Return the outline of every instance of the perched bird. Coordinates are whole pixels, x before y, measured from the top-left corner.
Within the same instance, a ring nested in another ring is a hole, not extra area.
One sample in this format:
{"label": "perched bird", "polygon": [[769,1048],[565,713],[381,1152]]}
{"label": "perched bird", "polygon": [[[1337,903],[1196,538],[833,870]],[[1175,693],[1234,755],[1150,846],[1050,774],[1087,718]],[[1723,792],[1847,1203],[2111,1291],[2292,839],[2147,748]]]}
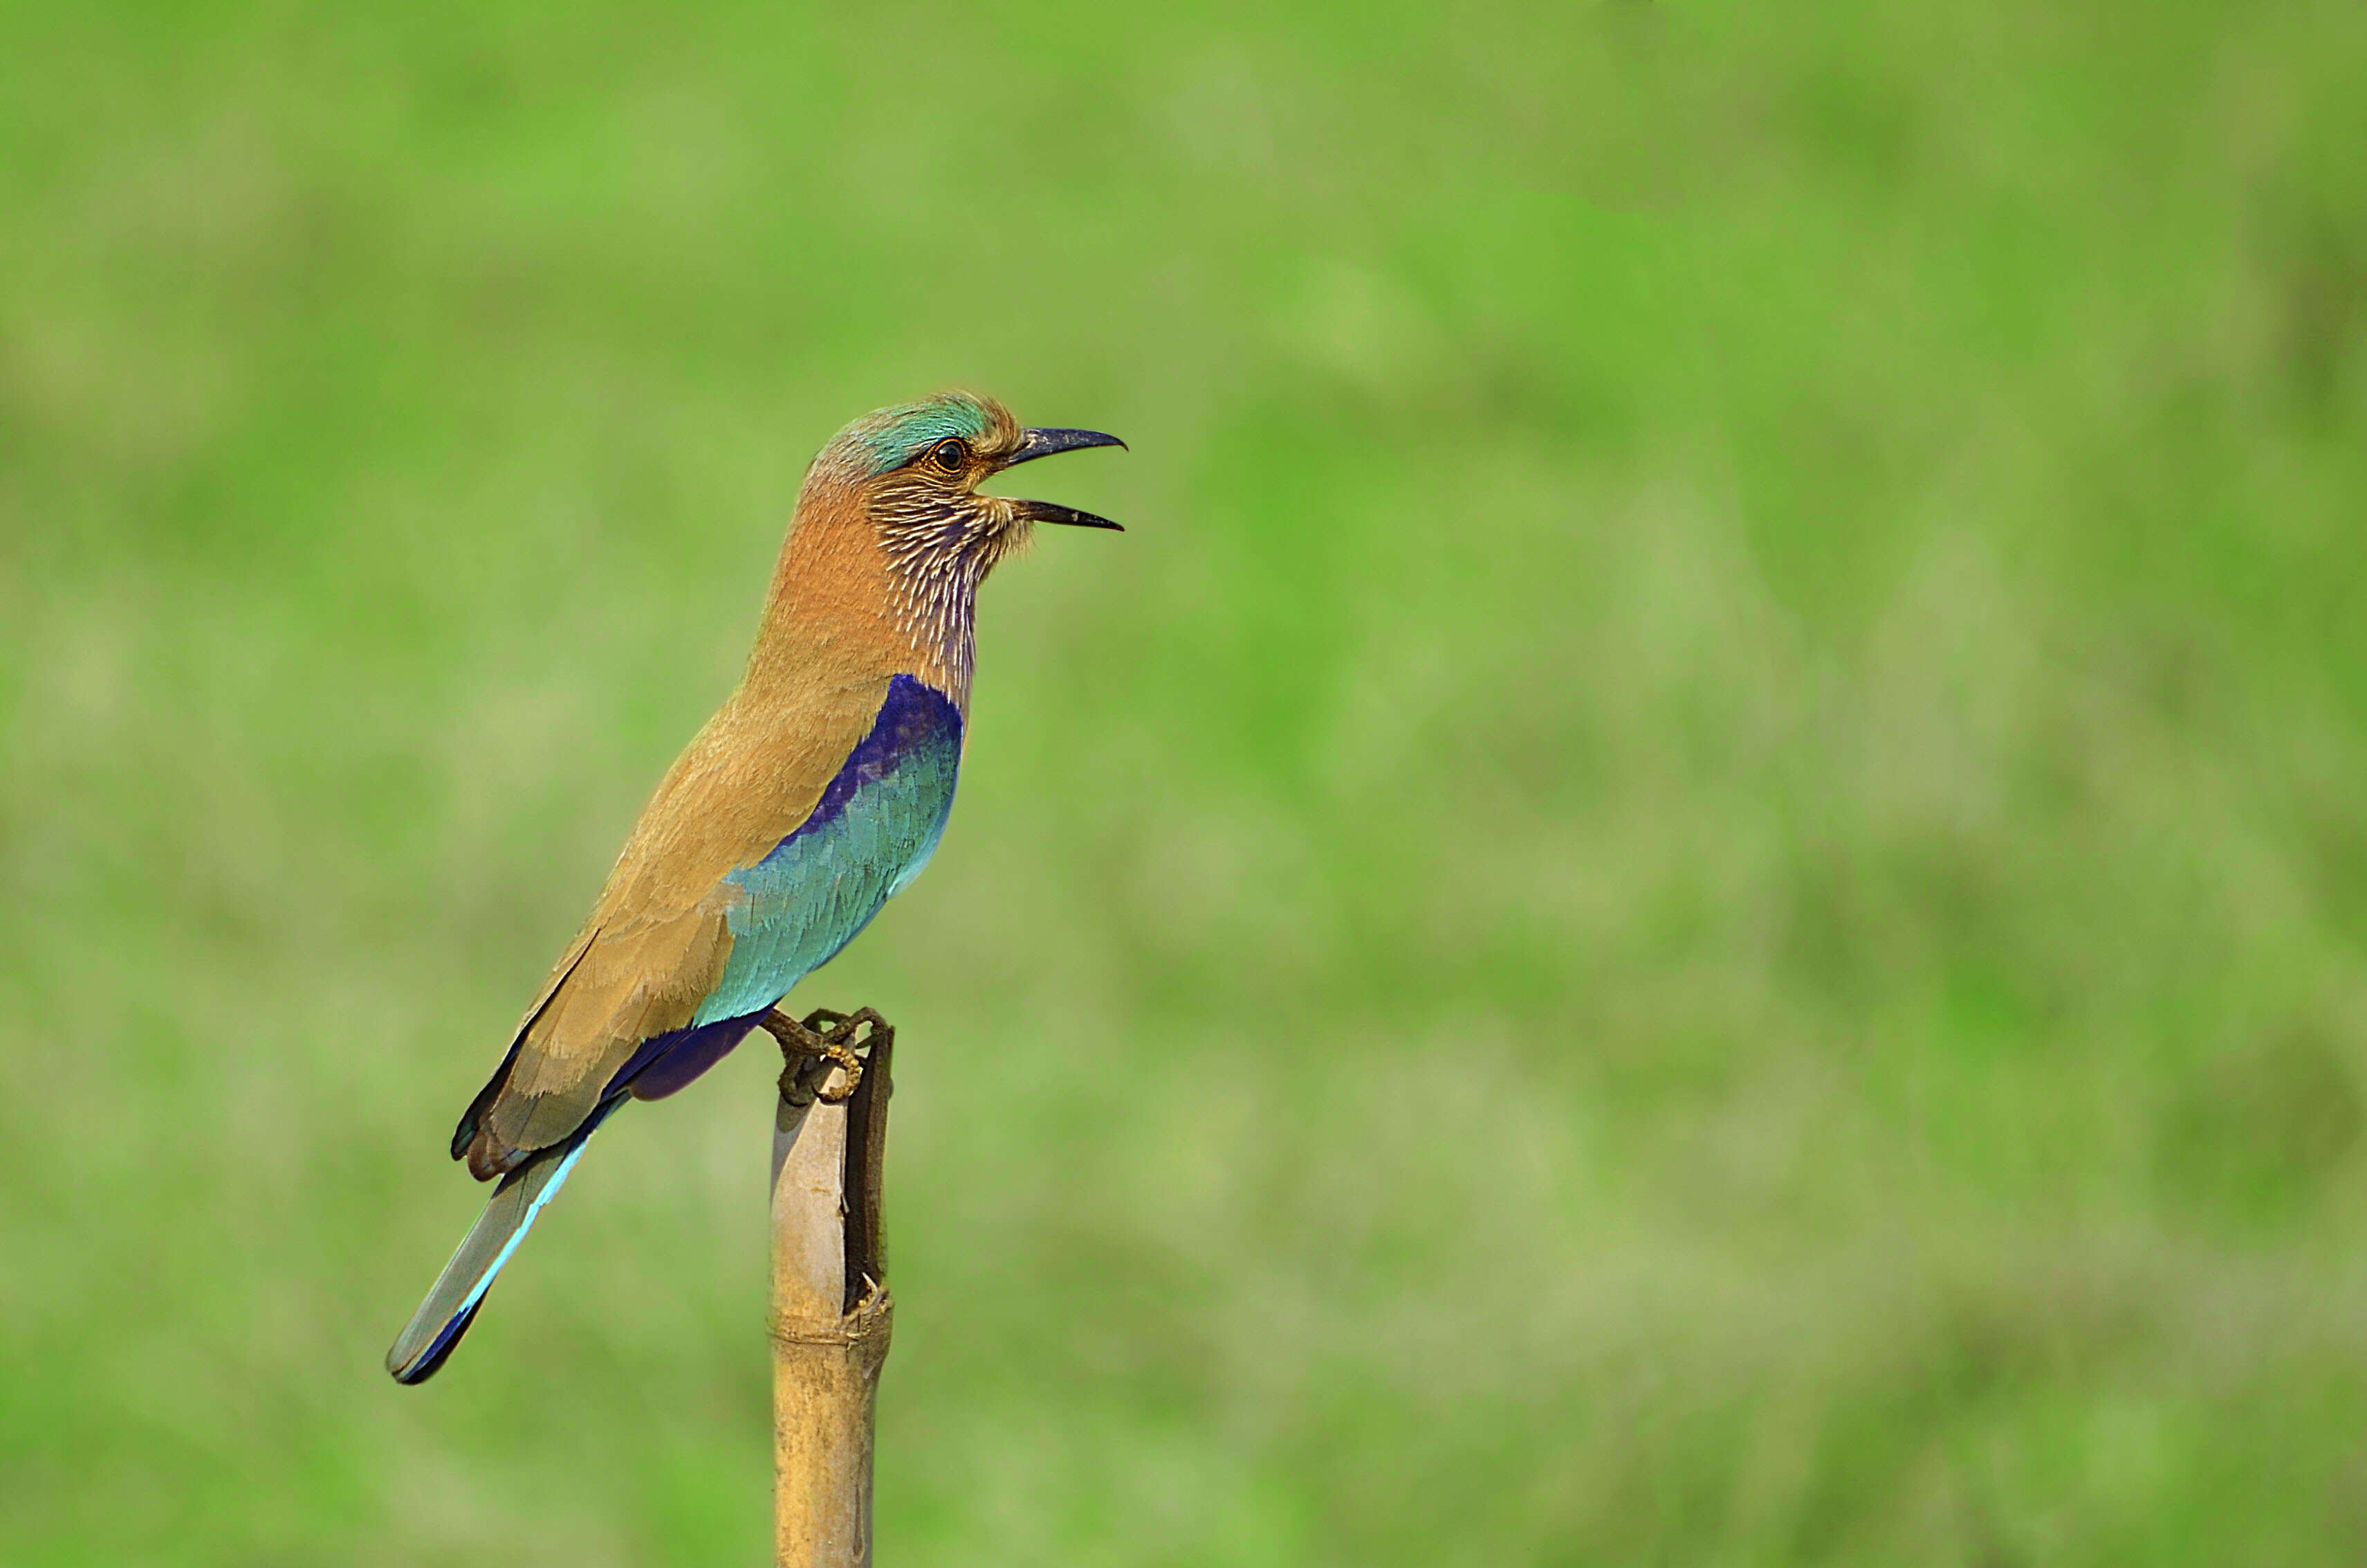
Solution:
{"label": "perched bird", "polygon": [[835,955],[927,863],[946,824],[965,736],[972,668],[975,591],[1039,522],[1116,529],[1119,525],[1061,505],[979,494],[980,482],[1014,465],[1079,448],[1125,445],[1097,431],[1021,428],[999,401],[956,391],[872,413],[839,432],[805,475],[743,680],[667,773],[640,817],[593,909],[536,996],[498,1067],[459,1120],[450,1149],[480,1180],[500,1179],[486,1209],[388,1355],[388,1370],[404,1384],[430,1377],[449,1355],[541,1207],[558,1191],[595,1130],[629,1098],[655,1100],[680,1089],[728,1053],[798,981]]}

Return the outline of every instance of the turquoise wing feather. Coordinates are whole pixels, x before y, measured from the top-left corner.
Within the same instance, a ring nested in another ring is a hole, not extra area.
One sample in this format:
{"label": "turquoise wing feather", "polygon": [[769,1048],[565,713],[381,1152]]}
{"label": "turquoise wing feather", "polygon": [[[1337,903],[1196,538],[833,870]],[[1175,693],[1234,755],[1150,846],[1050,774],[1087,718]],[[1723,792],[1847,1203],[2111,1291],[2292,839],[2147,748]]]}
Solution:
{"label": "turquoise wing feather", "polygon": [[693,1027],[764,1011],[853,940],[890,897],[918,875],[940,840],[953,799],[960,755],[961,718],[950,699],[910,675],[895,675],[873,728],[841,769],[807,820],[758,863],[726,876],[743,895],[726,915],[734,942],[724,972],[693,1020]]}

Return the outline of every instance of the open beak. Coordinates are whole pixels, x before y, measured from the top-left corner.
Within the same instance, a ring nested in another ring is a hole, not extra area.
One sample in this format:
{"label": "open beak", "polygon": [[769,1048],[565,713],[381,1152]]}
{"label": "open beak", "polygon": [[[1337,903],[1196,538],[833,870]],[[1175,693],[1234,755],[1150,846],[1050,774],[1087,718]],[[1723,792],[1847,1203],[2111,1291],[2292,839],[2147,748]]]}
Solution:
{"label": "open beak", "polygon": [[[1002,465],[1004,468],[1060,453],[1099,446],[1126,447],[1125,442],[1115,436],[1090,430],[1061,428],[1043,428],[1025,430],[1020,448]],[[1093,527],[1123,532],[1121,524],[1059,504],[1036,501],[1014,502],[1014,515],[1028,522]]]}

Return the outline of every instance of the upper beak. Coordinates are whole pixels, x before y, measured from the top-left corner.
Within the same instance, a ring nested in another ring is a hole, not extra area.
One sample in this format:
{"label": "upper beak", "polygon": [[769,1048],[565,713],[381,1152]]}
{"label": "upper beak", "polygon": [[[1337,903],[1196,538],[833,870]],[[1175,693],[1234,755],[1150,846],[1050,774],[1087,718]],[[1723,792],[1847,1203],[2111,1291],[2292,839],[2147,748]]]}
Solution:
{"label": "upper beak", "polygon": [[1116,436],[1090,430],[1061,428],[1042,428],[1024,430],[1021,446],[1002,466],[1006,468],[1053,455],[1083,448],[1110,446],[1126,447],[1126,443]]}
{"label": "upper beak", "polygon": [[[1040,428],[1025,430],[1020,448],[1001,465],[1005,468],[1065,452],[1098,446],[1126,447],[1126,444],[1116,436],[1090,430],[1064,428]],[[1014,503],[1014,515],[1028,521],[1123,531],[1119,523],[1059,504],[1034,501],[1018,501]]]}

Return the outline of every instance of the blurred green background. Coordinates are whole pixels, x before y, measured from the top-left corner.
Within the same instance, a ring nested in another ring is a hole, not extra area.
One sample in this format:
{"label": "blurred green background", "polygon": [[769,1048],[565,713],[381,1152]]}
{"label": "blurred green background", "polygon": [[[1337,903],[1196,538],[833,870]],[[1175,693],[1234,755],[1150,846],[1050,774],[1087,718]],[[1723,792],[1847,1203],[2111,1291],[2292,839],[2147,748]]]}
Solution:
{"label": "blurred green background", "polygon": [[890,1222],[900,1314],[881,1415],[882,1563],[2352,1563],[2367,1556],[2367,26],[2351,5],[2043,6],[1586,8],[876,6],[10,6],[0,84],[0,1559],[11,1564],[753,1563],[768,1542],[762,1245],[771,1062],[751,1046],[682,1099],[617,1122],[435,1384],[398,1391],[379,1358],[480,1201],[441,1146],[665,763],[734,678],[804,462],[849,417],[948,384],[1131,439],[1032,488],[1124,519],[1125,536],[1051,536],[990,585],[963,799],[932,872],[801,998],[883,1009],[901,1028]]}

